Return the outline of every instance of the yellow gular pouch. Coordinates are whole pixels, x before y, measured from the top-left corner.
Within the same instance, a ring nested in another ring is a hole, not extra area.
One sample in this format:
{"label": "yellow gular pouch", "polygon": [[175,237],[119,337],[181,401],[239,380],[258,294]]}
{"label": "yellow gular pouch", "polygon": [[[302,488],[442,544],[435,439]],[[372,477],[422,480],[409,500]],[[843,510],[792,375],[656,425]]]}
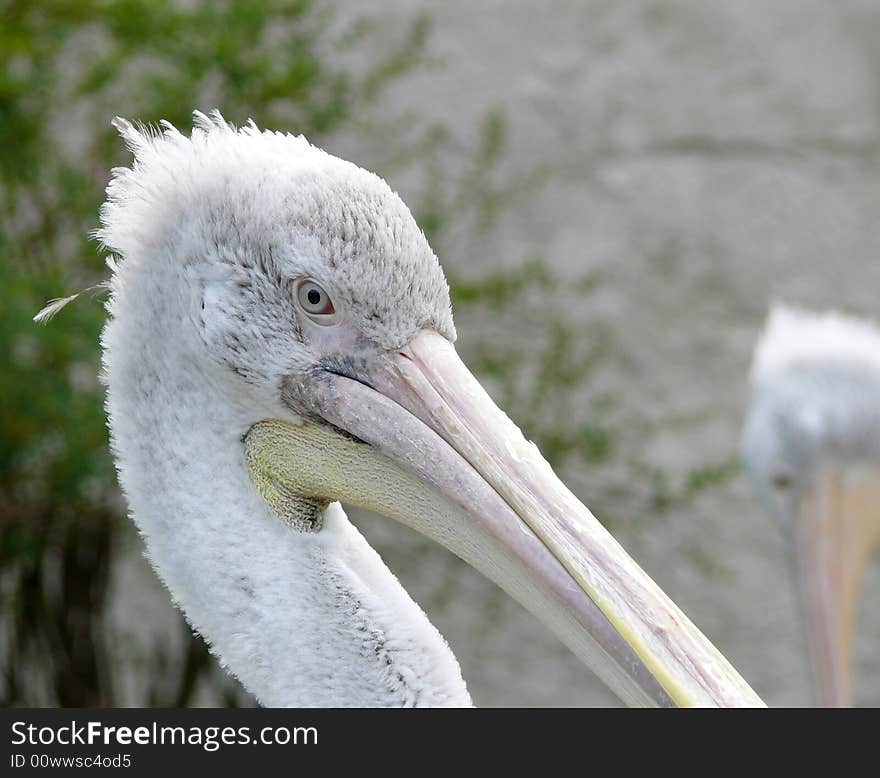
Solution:
{"label": "yellow gular pouch", "polygon": [[297,477],[301,468],[292,452],[296,450],[303,434],[308,435],[307,431],[281,421],[270,420],[256,423],[248,432],[244,440],[246,458],[250,479],[257,491],[281,521],[294,530],[306,532],[319,532],[322,525],[322,513],[331,500],[309,494],[299,487]]}
{"label": "yellow gular pouch", "polygon": [[412,526],[411,517],[401,510],[401,506],[409,506],[413,514],[426,517],[428,529],[442,526],[442,501],[415,476],[402,470],[369,445],[339,434],[325,425],[306,422],[298,425],[278,420],[264,420],[253,425],[243,440],[250,478],[256,489],[280,520],[293,529],[312,532],[320,531],[323,511],[329,503],[337,500],[368,509]]}

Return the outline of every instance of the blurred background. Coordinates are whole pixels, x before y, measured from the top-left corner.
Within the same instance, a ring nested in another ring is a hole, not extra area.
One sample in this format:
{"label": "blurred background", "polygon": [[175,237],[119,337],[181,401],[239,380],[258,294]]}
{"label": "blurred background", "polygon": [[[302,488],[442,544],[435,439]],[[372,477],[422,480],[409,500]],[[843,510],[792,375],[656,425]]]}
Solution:
{"label": "blurred background", "polygon": [[[445,267],[453,292],[460,351],[496,399],[538,444],[566,481],[771,705],[810,705],[810,674],[782,533],[760,511],[737,459],[751,350],[772,300],[880,316],[880,4],[866,0],[750,2],[452,0],[438,4],[411,0],[209,2],[201,0],[0,0],[0,387],[0,701],[5,705],[250,705],[254,702],[218,669],[149,569],[115,483],[98,380],[101,299],[81,298],[45,328],[30,321],[43,304],[107,277],[93,231],[110,168],[130,161],[109,123],[115,114],[152,123],[165,118],[187,131],[192,108],[218,108],[232,121],[291,131],[384,176],[409,204]],[[400,525],[360,512],[351,516],[448,640],[478,705],[614,705],[617,701],[535,619],[464,563]],[[855,656],[856,704],[880,705],[880,572],[875,565],[867,583]]]}

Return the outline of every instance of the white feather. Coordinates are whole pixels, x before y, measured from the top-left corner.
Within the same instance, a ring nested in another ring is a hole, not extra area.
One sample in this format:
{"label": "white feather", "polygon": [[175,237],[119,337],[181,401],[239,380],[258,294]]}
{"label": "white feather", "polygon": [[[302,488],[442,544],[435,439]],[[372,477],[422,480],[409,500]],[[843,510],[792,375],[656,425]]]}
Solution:
{"label": "white feather", "polygon": [[33,321],[37,323],[44,324],[53,318],[61,309],[74,300],[81,294],[76,292],[75,294],[62,298],[57,298],[50,300],[46,306],[42,309],[33,317]]}
{"label": "white feather", "polygon": [[[58,312],[71,302],[83,295],[89,293],[96,293],[109,290],[109,281],[103,281],[99,283],[66,297],[53,299],[33,317],[33,321],[37,323],[44,324],[51,320]],[[108,265],[113,271],[113,267],[108,258]]]}
{"label": "white feather", "polygon": [[815,313],[800,308],[779,304],[772,309],[763,333],[756,345],[751,374],[753,384],[763,383],[788,367],[801,364],[846,363],[880,369],[880,329],[871,321],[833,311]]}

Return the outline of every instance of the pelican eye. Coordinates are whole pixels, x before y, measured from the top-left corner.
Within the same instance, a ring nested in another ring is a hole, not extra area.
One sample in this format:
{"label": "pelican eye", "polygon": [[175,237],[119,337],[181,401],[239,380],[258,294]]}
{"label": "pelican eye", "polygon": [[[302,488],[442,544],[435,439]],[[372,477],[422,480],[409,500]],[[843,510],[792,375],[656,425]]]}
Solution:
{"label": "pelican eye", "polygon": [[296,291],[297,302],[304,312],[319,324],[329,325],[335,322],[334,314],[336,313],[332,300],[326,291],[318,284],[310,280],[303,280],[298,283]]}

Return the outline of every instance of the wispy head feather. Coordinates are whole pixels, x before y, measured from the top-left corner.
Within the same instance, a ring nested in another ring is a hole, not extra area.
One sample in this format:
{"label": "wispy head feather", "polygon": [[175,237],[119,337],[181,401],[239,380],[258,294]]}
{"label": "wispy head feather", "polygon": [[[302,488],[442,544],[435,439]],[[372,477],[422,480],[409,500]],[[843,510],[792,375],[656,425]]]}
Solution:
{"label": "wispy head feather", "polygon": [[54,298],[42,309],[33,317],[33,321],[40,324],[48,323],[61,309],[74,300],[81,294],[76,292],[75,294],[62,298]]}
{"label": "wispy head feather", "polygon": [[47,305],[42,309],[33,317],[33,321],[39,324],[46,324],[59,312],[68,304],[84,294],[91,293],[97,293],[109,289],[109,281],[103,281],[99,283],[81,291],[63,298],[55,298],[49,301]]}

